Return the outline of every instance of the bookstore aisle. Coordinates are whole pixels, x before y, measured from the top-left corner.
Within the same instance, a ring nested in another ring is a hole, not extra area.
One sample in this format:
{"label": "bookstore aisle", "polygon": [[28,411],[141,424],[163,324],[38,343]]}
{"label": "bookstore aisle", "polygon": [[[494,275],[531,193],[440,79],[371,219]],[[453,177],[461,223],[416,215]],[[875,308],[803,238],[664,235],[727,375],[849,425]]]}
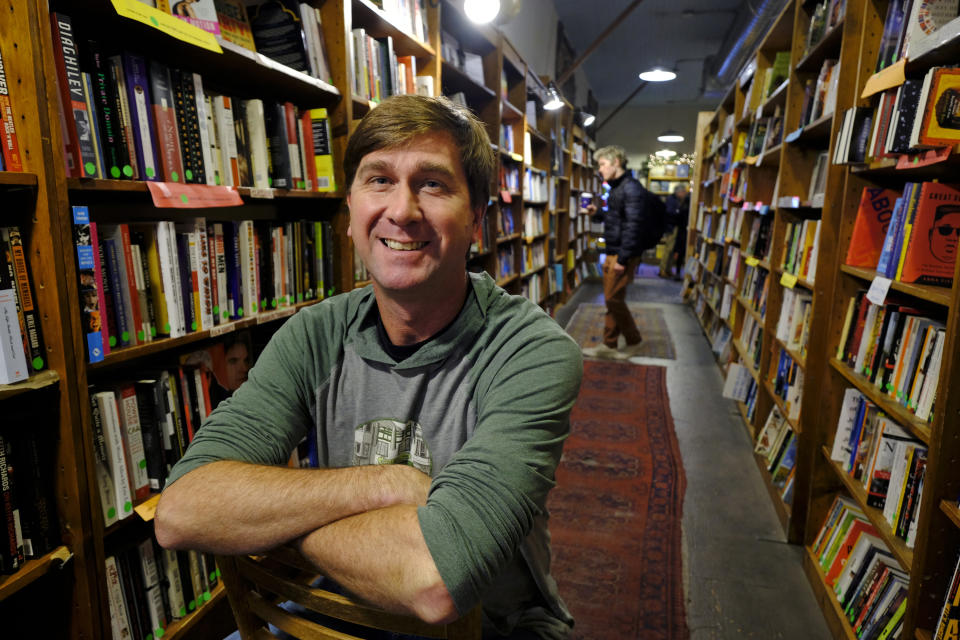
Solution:
{"label": "bookstore aisle", "polygon": [[[634,358],[634,362],[666,366],[670,407],[676,429],[687,483],[683,512],[685,586],[688,597],[685,605],[691,640],[730,640],[744,638],[815,640],[832,638],[802,568],[802,547],[788,544],[756,464],[752,463],[752,446],[733,401],[722,398],[723,377],[691,309],[680,300],[680,283],[655,277],[656,266],[643,265],[641,275],[629,288],[627,300],[661,307],[676,350],[676,360]],[[557,321],[565,325],[580,303],[603,304],[601,284],[585,281],[567,304],[557,311]]]}

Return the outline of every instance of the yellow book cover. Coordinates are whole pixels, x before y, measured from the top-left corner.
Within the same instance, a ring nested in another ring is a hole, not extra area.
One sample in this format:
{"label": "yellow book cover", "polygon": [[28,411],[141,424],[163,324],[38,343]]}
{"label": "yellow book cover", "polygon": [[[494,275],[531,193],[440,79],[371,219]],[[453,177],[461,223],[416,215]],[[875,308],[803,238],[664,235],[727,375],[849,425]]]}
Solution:
{"label": "yellow book cover", "polygon": [[741,130],[738,134],[733,161],[738,162],[744,159],[746,150],[746,145],[747,133]]}
{"label": "yellow book cover", "polygon": [[147,254],[148,278],[150,285],[151,298],[155,314],[158,334],[170,335],[170,325],[166,299],[164,293],[158,249],[156,229],[154,225],[146,225],[137,229],[143,232],[145,247]]}
{"label": "yellow book cover", "polygon": [[904,220],[903,240],[900,246],[900,253],[898,259],[897,267],[894,280],[900,281],[902,276],[906,256],[912,236],[912,232],[919,200],[919,193],[916,193],[914,197],[911,197]]}
{"label": "yellow book cover", "polygon": [[798,273],[802,279],[808,279],[809,260],[811,256],[814,242],[818,226],[815,221],[810,221],[806,228],[806,232],[803,241],[803,245],[800,266]]}
{"label": "yellow book cover", "polygon": [[311,122],[311,129],[313,141],[313,159],[316,171],[316,191],[327,192],[333,192],[337,189],[335,179],[332,149],[328,115],[325,108],[309,109],[309,115]]}

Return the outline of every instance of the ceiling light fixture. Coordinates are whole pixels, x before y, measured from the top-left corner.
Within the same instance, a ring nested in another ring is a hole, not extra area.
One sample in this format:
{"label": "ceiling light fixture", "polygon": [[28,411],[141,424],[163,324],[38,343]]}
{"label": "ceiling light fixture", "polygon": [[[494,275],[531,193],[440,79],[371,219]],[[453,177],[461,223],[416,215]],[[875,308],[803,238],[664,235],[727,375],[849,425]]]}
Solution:
{"label": "ceiling light fixture", "polygon": [[559,109],[565,105],[556,84],[552,81],[548,84],[547,93],[547,99],[543,108],[546,110],[551,111]]}
{"label": "ceiling light fixture", "polygon": [[676,156],[677,152],[673,150],[667,149],[662,149],[655,152],[656,157],[657,156],[665,159],[669,159]]}
{"label": "ceiling light fixture", "polygon": [[674,71],[665,69],[661,67],[655,67],[655,68],[640,73],[639,78],[646,82],[664,82],[673,80],[678,76]]}
{"label": "ceiling light fixture", "polygon": [[465,0],[464,5],[464,11],[469,19],[477,24],[486,24],[494,20],[499,12],[500,8],[500,0]]}
{"label": "ceiling light fixture", "polygon": [[594,123],[596,119],[595,115],[581,110],[580,115],[581,119],[581,123],[583,127],[589,127]]}
{"label": "ceiling light fixture", "polygon": [[658,136],[657,140],[661,142],[683,142],[685,138],[678,132],[671,129],[664,132]]}

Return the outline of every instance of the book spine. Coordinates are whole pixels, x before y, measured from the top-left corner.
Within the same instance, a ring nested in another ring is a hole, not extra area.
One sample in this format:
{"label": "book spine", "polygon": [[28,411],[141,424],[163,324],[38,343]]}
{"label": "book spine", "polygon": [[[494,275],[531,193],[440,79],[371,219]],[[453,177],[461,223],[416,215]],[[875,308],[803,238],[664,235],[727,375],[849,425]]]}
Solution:
{"label": "book spine", "polygon": [[193,278],[190,263],[190,254],[189,239],[187,234],[171,231],[176,243],[178,262],[173,266],[179,272],[180,290],[184,320],[185,330],[191,332],[197,331],[196,310],[193,295]]}
{"label": "book spine", "polygon": [[298,132],[298,118],[296,112],[296,107],[290,102],[283,103],[284,119],[284,130],[286,134],[286,150],[289,157],[289,164],[291,179],[290,188],[304,189],[304,174],[302,169],[300,148]]}
{"label": "book spine", "polygon": [[108,556],[105,560],[105,568],[112,637],[115,639],[132,638],[128,614],[124,600],[120,574],[115,556]]}
{"label": "book spine", "polygon": [[151,99],[150,83],[145,60],[140,56],[124,53],[122,57],[126,96],[130,112],[130,116],[140,179],[151,181],[160,180],[161,176],[156,153],[157,147],[155,126],[151,111],[153,103]]}
{"label": "book spine", "polygon": [[336,191],[328,114],[326,108],[309,109],[310,127],[313,152],[312,162],[314,169],[311,174],[316,190],[323,192],[331,192]]}
{"label": "book spine", "polygon": [[149,618],[150,625],[149,629],[155,638],[163,636],[168,622],[158,567],[154,551],[154,544],[152,539],[147,539],[137,545],[136,554],[139,563],[139,567]]}
{"label": "book spine", "polygon": [[195,74],[187,72],[181,72],[180,77],[182,88],[183,100],[187,137],[188,143],[185,148],[189,154],[193,171],[192,182],[199,184],[206,184],[207,180],[204,164],[204,149],[201,131],[201,125],[195,88]]}
{"label": "book spine", "polygon": [[8,249],[11,255],[14,272],[14,279],[20,307],[24,320],[25,335],[27,346],[28,363],[35,372],[45,368],[44,347],[37,309],[34,303],[32,283],[27,265],[21,235],[17,226],[3,228],[3,239],[8,245]]}
{"label": "book spine", "polygon": [[0,58],[0,126],[2,149],[1,157],[6,171],[23,171],[23,167],[15,125],[14,117],[2,58]]}
{"label": "book spine", "polygon": [[127,97],[125,73],[124,74],[122,57],[118,55],[107,58],[107,66],[108,76],[111,86],[111,94],[115,103],[120,125],[121,138],[123,143],[124,153],[123,157],[126,163],[122,168],[123,177],[137,180],[141,178],[140,167],[137,161],[137,153],[133,122]]}
{"label": "book spine", "polygon": [[209,112],[210,104],[204,92],[202,77],[197,72],[192,74],[193,91],[198,131],[200,138],[204,175],[206,184],[217,185],[216,176],[218,172],[215,165],[213,150],[213,137],[211,133],[212,114]]}
{"label": "book spine", "polygon": [[184,182],[183,167],[170,70],[167,66],[151,60],[149,67],[150,88],[153,101],[152,107],[157,139],[159,161],[163,180],[169,182]]}
{"label": "book spine", "polygon": [[291,169],[291,156],[287,147],[287,136],[285,112],[284,106],[278,103],[271,103],[265,107],[265,118],[266,134],[268,138],[270,155],[272,185],[276,188],[288,189],[293,188]]}
{"label": "book spine", "polygon": [[246,122],[251,164],[252,186],[256,188],[267,188],[271,187],[269,169],[269,154],[266,133],[264,106],[263,101],[259,99],[246,100]]}
{"label": "book spine", "polygon": [[27,378],[29,374],[24,341],[18,309],[16,286],[13,280],[14,268],[6,250],[0,250],[0,384],[10,384]]}
{"label": "book spine", "polygon": [[215,312],[221,321],[227,321],[230,317],[230,312],[227,293],[227,265],[225,252],[223,227],[222,223],[215,223],[213,226],[213,244],[214,250],[212,254],[214,258],[214,267],[213,269],[216,273],[216,308]]}
{"label": "book spine", "polygon": [[238,241],[240,253],[240,260],[241,294],[243,301],[244,315],[253,315],[257,314],[259,297],[256,289],[257,277],[255,246],[253,227],[253,222],[249,220],[240,221],[238,232]]}
{"label": "book spine", "polygon": [[162,552],[164,576],[165,576],[167,588],[167,600],[169,607],[169,612],[172,619],[180,619],[186,616],[187,609],[180,577],[180,571],[178,563],[178,555],[176,551],[168,549],[163,549]]}
{"label": "book spine", "polygon": [[94,89],[94,98],[96,117],[100,127],[100,138],[104,153],[103,162],[103,171],[106,178],[113,179],[120,179],[124,177],[123,169],[129,160],[125,158],[126,150],[122,138],[121,126],[115,100],[112,95],[106,62],[102,57],[98,44],[94,41],[87,40],[85,56],[89,59],[88,66]]}
{"label": "book spine", "polygon": [[131,384],[125,384],[118,387],[115,392],[123,437],[125,457],[133,495],[135,500],[139,501],[148,497],[150,490],[150,482],[147,470],[147,464],[137,401],[135,387]]}
{"label": "book spine", "polygon": [[103,418],[100,408],[100,401],[92,394],[90,398],[94,450],[96,461],[96,467],[95,472],[105,528],[118,521],[117,494],[115,493],[110,465],[110,461],[104,429]]}
{"label": "book spine", "polygon": [[238,153],[231,97],[226,96],[214,96],[214,111],[222,158],[221,165],[222,184],[229,186],[241,186],[238,161]]}
{"label": "book spine", "polygon": [[95,107],[95,95],[93,81],[89,72],[82,72],[83,92],[88,114],[90,119],[90,134],[93,146],[94,154],[94,173],[88,177],[100,179],[104,179],[103,164],[103,149],[100,136],[100,127]]}
{"label": "book spine", "polygon": [[115,393],[111,391],[96,392],[96,400],[99,404],[100,413],[104,429],[107,459],[116,499],[117,515],[118,519],[124,519],[133,513],[133,499],[122,430]]}
{"label": "book spine", "polygon": [[153,392],[155,382],[151,380],[144,380],[134,383],[135,397],[143,449],[146,474],[150,491],[161,491],[166,475],[166,467],[164,459],[164,451],[157,414],[156,399]]}
{"label": "book spine", "polygon": [[66,129],[64,133],[64,141],[67,151],[67,176],[72,177],[95,177],[96,167],[88,107],[83,94],[83,84],[79,62],[79,54],[73,30],[72,19],[65,14],[52,12],[50,15],[53,39],[55,64]]}
{"label": "book spine", "polygon": [[0,535],[0,545],[3,545],[3,551],[0,555],[0,560],[4,563],[0,570],[11,572],[19,568],[24,560],[19,521],[19,510],[16,504],[12,470],[10,466],[8,438],[0,433],[0,502],[2,502],[4,535]]}

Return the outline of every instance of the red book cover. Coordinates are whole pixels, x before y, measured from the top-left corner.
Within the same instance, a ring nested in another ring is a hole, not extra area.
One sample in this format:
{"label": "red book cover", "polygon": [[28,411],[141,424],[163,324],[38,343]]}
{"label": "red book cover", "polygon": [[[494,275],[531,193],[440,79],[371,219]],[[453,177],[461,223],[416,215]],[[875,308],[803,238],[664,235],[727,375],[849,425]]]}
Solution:
{"label": "red book cover", "polygon": [[15,122],[11,105],[2,56],[0,58],[0,135],[0,143],[2,143],[2,151],[5,169],[9,171],[23,171],[23,167],[15,127]]}
{"label": "red book cover", "polygon": [[91,244],[94,248],[94,258],[93,262],[94,278],[98,302],[97,308],[100,314],[100,327],[103,343],[102,349],[105,355],[110,353],[110,338],[109,323],[103,321],[104,312],[107,308],[104,292],[104,282],[102,268],[102,264],[99,255],[99,238],[96,222],[90,221],[90,230]]}
{"label": "red book cover", "polygon": [[874,269],[878,263],[888,226],[891,220],[895,201],[901,195],[895,190],[878,188],[864,187],[845,261],[847,265]]}
{"label": "red book cover", "polygon": [[184,420],[186,429],[187,443],[192,442],[195,432],[193,422],[193,407],[190,398],[190,382],[184,367],[180,366],[177,370],[180,394],[179,399],[182,405]]}
{"label": "red book cover", "polygon": [[151,60],[149,67],[150,90],[153,101],[152,108],[157,140],[157,152],[163,180],[169,182],[184,182],[183,168],[170,70],[164,65]]}
{"label": "red book cover", "polygon": [[922,186],[901,276],[903,282],[944,286],[952,286],[960,232],[960,187],[945,184],[925,182]]}
{"label": "red book cover", "polygon": [[127,285],[130,291],[131,309],[134,323],[133,330],[136,334],[137,344],[151,339],[150,332],[145,327],[140,301],[139,291],[136,284],[129,228],[126,223],[118,224],[122,238],[123,258],[126,266],[127,278]]}
{"label": "red book cover", "polygon": [[314,154],[312,127],[312,121],[309,112],[305,112],[300,116],[301,134],[302,143],[304,146],[304,155],[307,159],[306,166],[306,177],[309,181],[310,185],[310,190],[317,190],[317,177],[315,163],[313,162]]}
{"label": "red book cover", "polygon": [[296,108],[291,102],[284,102],[284,110],[286,125],[288,151],[290,158],[290,164],[292,180],[292,184],[291,188],[296,188],[300,189],[304,188],[299,149]]}

